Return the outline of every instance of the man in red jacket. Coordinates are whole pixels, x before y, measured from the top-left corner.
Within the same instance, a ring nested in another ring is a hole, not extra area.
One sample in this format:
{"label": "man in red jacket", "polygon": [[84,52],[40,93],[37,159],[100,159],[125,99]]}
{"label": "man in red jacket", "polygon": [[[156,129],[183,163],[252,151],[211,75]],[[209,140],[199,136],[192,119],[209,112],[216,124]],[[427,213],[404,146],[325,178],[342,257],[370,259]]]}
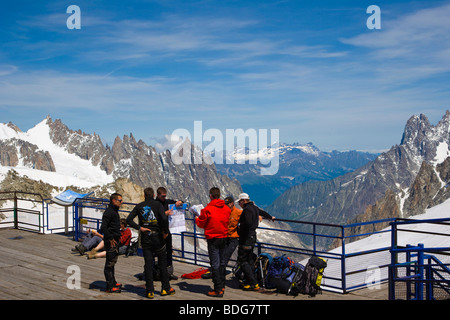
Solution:
{"label": "man in red jacket", "polygon": [[205,208],[201,210],[200,216],[195,219],[197,226],[204,229],[204,233],[207,240],[209,258],[210,260],[212,277],[214,288],[212,291],[208,292],[208,296],[219,297],[223,297],[225,286],[225,276],[226,268],[224,256],[227,242],[228,229],[229,219],[231,211],[224,201],[220,199],[220,191],[217,187],[210,188],[209,196],[211,201]]}

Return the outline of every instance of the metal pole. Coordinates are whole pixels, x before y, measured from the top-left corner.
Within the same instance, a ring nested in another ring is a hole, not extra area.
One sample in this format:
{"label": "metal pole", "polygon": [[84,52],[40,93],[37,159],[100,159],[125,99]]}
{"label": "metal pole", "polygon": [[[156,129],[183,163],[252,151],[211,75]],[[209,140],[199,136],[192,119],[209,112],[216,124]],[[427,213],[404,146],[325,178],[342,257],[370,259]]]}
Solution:
{"label": "metal pole", "polygon": [[75,235],[74,233],[75,239],[75,241],[78,241],[79,231],[79,219],[78,221],[79,208],[78,201],[75,201],[74,206],[74,211],[73,215],[74,221]]}
{"label": "metal pole", "polygon": [[64,207],[65,211],[65,233],[67,236],[69,227],[68,217],[69,215],[68,210],[68,206],[66,206]]}
{"label": "metal pole", "polygon": [[395,221],[391,223],[391,260],[389,278],[389,300],[395,300],[395,284],[394,280],[395,280],[397,274],[396,265],[397,261],[396,256],[397,258],[396,250],[397,248],[396,223]]}
{"label": "metal pole", "polygon": [[345,263],[346,259],[345,244],[345,240],[344,227],[341,227],[342,233],[342,244],[341,263],[341,270],[342,286],[343,292],[345,295],[346,291],[346,265]]}
{"label": "metal pole", "polygon": [[417,299],[419,300],[423,300],[423,288],[424,282],[423,284],[424,278],[424,250],[423,252],[424,245],[422,244],[418,244],[418,268],[419,278],[417,282],[416,293]]}
{"label": "metal pole", "polygon": [[18,203],[17,194],[18,193],[14,192],[14,223],[14,228],[17,229],[18,229]]}

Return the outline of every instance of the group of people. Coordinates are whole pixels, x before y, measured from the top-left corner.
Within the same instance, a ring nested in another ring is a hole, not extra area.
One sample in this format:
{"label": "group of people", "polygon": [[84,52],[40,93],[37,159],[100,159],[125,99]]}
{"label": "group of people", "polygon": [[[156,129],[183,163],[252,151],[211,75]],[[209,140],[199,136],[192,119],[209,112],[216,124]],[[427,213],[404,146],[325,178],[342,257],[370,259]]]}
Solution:
{"label": "group of people", "polygon": [[[214,186],[209,192],[210,202],[201,212],[195,221],[197,226],[204,229],[204,233],[207,240],[208,253],[210,261],[213,286],[212,290],[208,292],[208,296],[219,297],[223,297],[225,288],[225,283],[226,267],[234,251],[238,246],[238,256],[237,260],[244,275],[244,282],[243,289],[247,291],[256,291],[260,289],[254,273],[254,261],[253,250],[256,243],[256,230],[262,217],[272,220],[276,219],[255,205],[250,199],[248,194],[242,192],[236,201],[231,197],[227,197],[223,200],[220,199],[220,190]],[[237,209],[234,204],[236,202],[243,210]]]}
{"label": "group of people", "polygon": [[[148,188],[144,189],[144,201],[136,205],[125,220],[126,224],[132,227],[140,232],[140,240],[144,257],[144,276],[146,284],[146,297],[153,299],[154,297],[153,270],[154,258],[157,257],[162,285],[161,296],[176,294],[174,288],[171,288],[169,280],[176,278],[173,274],[172,245],[172,236],[169,229],[168,217],[171,212],[169,209],[169,204],[181,205],[184,201],[167,199],[167,190],[163,187],[158,188],[156,199],[153,188]],[[101,228],[105,246],[105,262],[104,273],[107,287],[106,291],[110,293],[117,293],[121,292],[121,285],[116,281],[115,276],[114,268],[120,253],[120,222],[119,210],[123,202],[122,194],[114,193],[110,197],[110,204],[103,214]],[[138,222],[134,222],[137,216]]]}
{"label": "group of people", "polygon": [[[244,274],[244,290],[258,290],[259,287],[254,275],[253,249],[256,243],[256,229],[262,217],[272,220],[276,219],[255,205],[246,193],[242,193],[236,201],[231,197],[220,199],[220,190],[214,187],[209,190],[210,201],[195,219],[196,225],[204,230],[211,267],[213,289],[207,293],[211,297],[224,297],[226,267],[234,251],[238,247],[238,262]],[[144,188],[144,201],[136,205],[125,220],[125,223],[139,231],[144,259],[144,275],[147,298],[154,298],[153,266],[155,257],[157,257],[162,287],[161,292],[162,296],[175,294],[175,290],[170,286],[170,279],[174,277],[172,259],[172,236],[169,229],[168,215],[170,215],[169,204],[179,206],[184,202],[167,199],[167,190],[161,186],[157,191],[156,199],[153,188]],[[121,292],[121,284],[117,283],[115,276],[114,267],[118,259],[121,235],[121,223],[119,212],[123,199],[119,193],[113,193],[110,197],[110,204],[103,214],[101,229],[105,251],[105,259],[104,274],[107,285],[106,291],[112,293]],[[236,209],[235,202],[243,209]]]}

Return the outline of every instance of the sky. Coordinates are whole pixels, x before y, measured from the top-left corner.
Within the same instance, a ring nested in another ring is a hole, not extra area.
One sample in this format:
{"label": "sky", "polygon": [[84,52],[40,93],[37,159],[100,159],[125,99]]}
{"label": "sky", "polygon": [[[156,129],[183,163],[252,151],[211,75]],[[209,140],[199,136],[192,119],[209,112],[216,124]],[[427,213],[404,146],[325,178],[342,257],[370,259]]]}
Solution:
{"label": "sky", "polygon": [[[116,137],[131,134],[151,145],[163,141],[165,136],[180,128],[193,131],[195,121],[201,121],[204,129],[278,129],[280,143],[312,143],[322,150],[356,150],[379,152],[399,143],[407,120],[414,114],[425,114],[432,124],[436,124],[450,107],[450,3],[446,1],[326,1],[322,0],[312,1],[244,1],[111,0],[31,1],[16,0],[3,3],[0,16],[0,123],[12,122],[25,131],[50,115],[54,119],[61,119],[70,129],[99,134],[110,146]],[[373,11],[366,12],[371,4],[381,9],[378,18]],[[79,19],[74,11],[67,12],[70,4],[80,8]],[[368,23],[380,22],[380,29],[369,28]],[[72,28],[78,22],[80,29]]]}

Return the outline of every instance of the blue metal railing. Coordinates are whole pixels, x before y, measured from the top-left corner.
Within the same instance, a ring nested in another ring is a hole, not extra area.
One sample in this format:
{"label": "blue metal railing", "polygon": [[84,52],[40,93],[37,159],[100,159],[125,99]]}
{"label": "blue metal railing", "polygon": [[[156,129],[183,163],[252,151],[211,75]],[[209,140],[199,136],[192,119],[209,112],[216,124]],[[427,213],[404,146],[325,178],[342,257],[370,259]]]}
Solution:
{"label": "blue metal railing", "polygon": [[392,223],[391,244],[391,264],[389,268],[389,299],[392,300],[402,299],[407,300],[437,300],[450,298],[450,263],[444,263],[435,256],[439,255],[450,259],[450,247],[426,247],[420,242],[416,247],[409,244],[403,247],[398,245],[398,231],[431,234],[444,237],[450,237],[450,234],[420,230],[416,230],[400,229],[399,226],[418,224],[437,224],[450,226],[450,219],[432,219],[422,220],[400,219]]}
{"label": "blue metal railing", "polygon": [[[328,260],[328,266],[323,278],[323,290],[328,290],[347,293],[367,286],[366,275],[367,277],[368,266],[360,264],[361,259],[371,261],[373,256],[380,255],[377,267],[385,271],[385,276],[380,276],[373,284],[389,281],[389,271],[391,252],[391,246],[382,246],[369,250],[346,252],[346,246],[358,237],[387,233],[393,233],[393,229],[385,228],[384,230],[358,233],[350,232],[357,227],[371,225],[375,226],[381,224],[395,224],[398,220],[393,218],[346,225],[327,224],[302,221],[279,219],[275,220],[292,225],[303,226],[302,230],[297,232],[298,228],[272,228],[260,227],[259,231],[263,232],[267,230],[273,232],[278,232],[304,239],[309,237],[311,245],[299,247],[287,246],[277,242],[277,237],[273,237],[273,241],[263,241],[261,236],[256,246],[257,253],[266,252],[273,252],[279,255],[283,254],[305,260],[312,255],[318,255]],[[199,265],[208,265],[209,261],[205,243],[201,244],[205,239],[203,231],[198,229],[190,212],[186,210],[186,223],[187,231],[180,233],[173,233],[173,239],[179,241],[179,245],[174,246],[174,258]],[[110,200],[93,198],[84,198],[76,201],[73,207],[73,221],[76,241],[83,233],[83,227],[88,223],[99,226],[101,218],[92,218],[83,213],[83,209],[88,208],[100,211],[105,209]],[[334,240],[340,243],[340,252],[324,250],[320,245],[321,239]],[[129,212],[123,210],[124,215]],[[232,259],[232,264],[236,261]]]}

